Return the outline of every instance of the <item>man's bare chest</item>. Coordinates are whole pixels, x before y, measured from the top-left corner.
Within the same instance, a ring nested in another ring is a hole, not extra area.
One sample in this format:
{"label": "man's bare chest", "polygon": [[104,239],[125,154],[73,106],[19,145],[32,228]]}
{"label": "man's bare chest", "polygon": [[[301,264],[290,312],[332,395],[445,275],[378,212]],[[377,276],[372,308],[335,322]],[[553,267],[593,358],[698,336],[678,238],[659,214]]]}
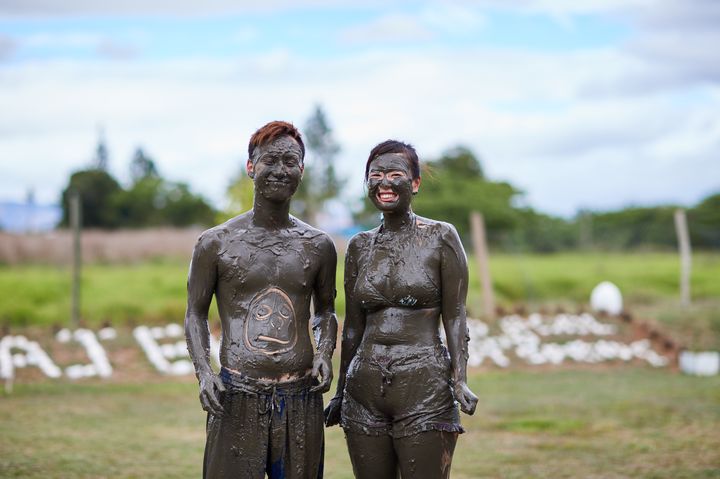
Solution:
{"label": "man's bare chest", "polygon": [[251,236],[230,241],[219,251],[218,264],[218,281],[225,287],[251,290],[260,290],[270,285],[280,287],[286,291],[302,292],[312,287],[322,259],[317,248],[312,242],[298,238],[271,237],[265,238],[255,238]]}

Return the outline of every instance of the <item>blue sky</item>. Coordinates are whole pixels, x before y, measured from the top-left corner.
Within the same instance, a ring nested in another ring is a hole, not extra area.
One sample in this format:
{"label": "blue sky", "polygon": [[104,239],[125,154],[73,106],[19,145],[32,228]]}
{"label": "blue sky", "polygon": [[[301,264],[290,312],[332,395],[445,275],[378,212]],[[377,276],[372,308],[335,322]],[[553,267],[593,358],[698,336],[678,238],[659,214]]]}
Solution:
{"label": "blue sky", "polygon": [[196,56],[220,58],[282,48],[306,57],[326,58],[371,48],[401,46],[417,50],[432,47],[465,49],[474,46],[486,46],[544,51],[559,51],[607,46],[622,41],[630,31],[619,19],[589,15],[579,15],[566,22],[542,13],[516,14],[487,8],[474,19],[466,19],[467,25],[442,24],[453,20],[432,21],[433,11],[429,9],[412,34],[390,41],[387,34],[374,38],[370,35],[363,39],[347,38],[347,32],[356,27],[370,24],[382,17],[408,18],[418,14],[417,8],[403,8],[383,10],[358,7],[353,8],[292,10],[276,12],[255,12],[218,17],[138,16],[119,16],[12,18],[0,19],[0,28],[7,36],[23,39],[43,36],[68,39],[66,44],[31,43],[20,46],[10,59],[17,61],[63,57],[87,61],[98,57],[96,46],[79,38],[107,37],[127,46],[141,60],[161,60]]}
{"label": "blue sky", "polygon": [[70,172],[88,164],[101,128],[110,149],[112,172],[125,181],[130,155],[139,145],[155,158],[165,177],[186,182],[221,207],[227,182],[244,162],[247,139],[255,129],[271,119],[286,119],[302,127],[317,102],[324,106],[342,148],[339,169],[350,180],[345,199],[351,205],[361,193],[363,159],[374,144],[391,136],[414,143],[422,158],[430,159],[461,143],[478,153],[490,178],[509,181],[525,191],[525,202],[543,211],[570,217],[579,207],[606,210],[634,204],[693,203],[720,188],[720,87],[720,55],[707,45],[720,44],[720,7],[704,0],[590,0],[578,3],[565,0],[379,2],[267,1],[263,5],[221,0],[205,5],[187,0],[173,2],[2,0],[0,12],[0,200],[19,200],[32,188],[40,202],[56,202]]}

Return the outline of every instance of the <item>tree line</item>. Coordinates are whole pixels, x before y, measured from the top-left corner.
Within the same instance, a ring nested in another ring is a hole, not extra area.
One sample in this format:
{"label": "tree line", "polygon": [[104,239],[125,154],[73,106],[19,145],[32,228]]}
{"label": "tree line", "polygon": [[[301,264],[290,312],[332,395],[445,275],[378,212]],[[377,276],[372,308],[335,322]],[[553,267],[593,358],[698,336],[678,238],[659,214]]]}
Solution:
{"label": "tree line", "polygon": [[101,137],[91,166],[72,173],[66,188],[62,192],[61,203],[63,212],[61,226],[69,225],[69,198],[74,192],[79,194],[82,212],[82,223],[84,227],[108,229],[123,228],[138,228],[160,226],[184,227],[194,225],[208,225],[214,223],[216,211],[203,197],[192,193],[186,183],[171,181],[162,177],[154,161],[141,148],[137,148],[129,164],[130,184],[124,187],[108,171],[108,151]]}
{"label": "tree line", "polygon": [[[572,219],[556,217],[522,205],[523,192],[510,183],[494,181],[485,175],[480,158],[468,147],[454,146],[436,158],[423,162],[421,194],[414,198],[413,209],[420,215],[454,224],[466,244],[470,244],[469,214],[475,209],[483,214],[491,247],[508,251],[548,252],[578,249],[624,250],[629,249],[673,249],[677,244],[673,216],[676,205],[625,208],[614,211],[580,211]],[[107,172],[108,152],[101,138],[91,167],[74,173],[63,193],[63,224],[68,225],[68,196],[71,189],[81,193],[85,226],[104,228],[162,226],[214,225],[249,209],[252,205],[253,185],[241,165],[227,188],[228,208],[218,212],[200,196],[192,193],[186,184],[168,181],[160,175],[154,161],[138,148],[130,162],[130,184],[125,188]],[[293,201],[293,214],[313,225],[327,201],[339,196],[346,181],[337,174],[336,163],[340,148],[323,107],[317,105],[302,128],[307,153],[304,178]],[[720,191],[686,209],[692,246],[701,249],[720,249]],[[367,198],[362,197],[360,209],[353,214],[356,223],[362,228],[371,228],[379,224],[379,214]],[[356,205],[358,199],[343,198]]]}
{"label": "tree line", "polygon": [[[457,146],[448,150],[438,158],[425,162],[421,192],[413,201],[413,210],[420,215],[453,223],[466,244],[471,244],[469,218],[471,211],[476,210],[484,215],[489,243],[492,247],[507,251],[549,252],[578,249],[624,250],[629,249],[674,249],[677,245],[673,214],[679,205],[669,205],[649,207],[629,207],[610,212],[580,211],[573,218],[567,219],[546,214],[529,207],[518,206],[524,193],[510,183],[493,181],[485,177],[479,157],[467,147]],[[720,249],[720,192],[709,196],[687,210],[692,247],[703,249]],[[378,221],[377,211],[366,198],[363,209],[357,216],[357,221],[367,227],[377,226]]]}

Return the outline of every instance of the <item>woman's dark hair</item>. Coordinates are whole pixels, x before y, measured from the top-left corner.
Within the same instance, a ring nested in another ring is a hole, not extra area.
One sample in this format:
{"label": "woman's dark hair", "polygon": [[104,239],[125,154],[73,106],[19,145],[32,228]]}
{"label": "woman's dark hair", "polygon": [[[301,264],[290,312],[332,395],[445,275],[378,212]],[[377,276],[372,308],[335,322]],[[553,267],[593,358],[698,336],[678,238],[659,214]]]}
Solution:
{"label": "woman's dark hair", "polygon": [[408,161],[412,172],[412,180],[420,178],[420,168],[418,156],[413,146],[396,140],[387,140],[373,147],[370,153],[366,164],[365,173],[365,179],[368,179],[370,163],[377,157],[384,154],[396,153],[404,155]]}

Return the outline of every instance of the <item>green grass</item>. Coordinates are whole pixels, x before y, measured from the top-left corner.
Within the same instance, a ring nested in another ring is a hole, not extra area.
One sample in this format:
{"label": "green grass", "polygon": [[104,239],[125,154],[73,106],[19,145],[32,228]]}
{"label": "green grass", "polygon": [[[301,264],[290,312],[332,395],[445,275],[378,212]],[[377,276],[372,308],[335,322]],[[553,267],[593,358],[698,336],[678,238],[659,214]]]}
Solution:
{"label": "green grass", "polygon": [[[498,298],[501,303],[564,301],[587,303],[592,289],[601,281],[607,280],[617,284],[629,304],[640,304],[657,301],[662,298],[679,298],[679,259],[676,254],[668,253],[564,253],[547,255],[501,254],[491,256],[490,267]],[[693,267],[691,279],[691,289],[694,299],[720,298],[720,253],[696,253],[693,258]],[[479,290],[474,258],[470,258],[471,280],[471,290]]]}
{"label": "green grass", "polygon": [[[453,463],[453,479],[485,477],[522,478],[618,477],[665,478],[720,478],[720,377],[698,378],[636,367],[583,371],[574,370],[473,372],[469,383],[480,398],[476,415],[462,418],[468,432],[460,437]],[[197,387],[193,381],[160,380],[144,384],[47,382],[16,385],[13,395],[0,397],[0,477],[59,477],[68,478],[95,477],[194,478],[200,475],[204,442],[204,417],[197,400]],[[326,478],[351,478],[352,475],[341,429],[327,429]]]}
{"label": "green grass", "polygon": [[[687,345],[702,347],[719,347],[720,340],[720,253],[698,253],[694,255],[692,278],[693,309],[680,309],[678,288],[679,266],[677,255],[669,253],[565,253],[551,255],[497,254],[492,256],[490,268],[494,283],[498,304],[508,307],[520,303],[532,307],[560,305],[571,309],[588,302],[590,290],[602,280],[611,280],[620,287],[631,310],[662,322],[679,334]],[[89,325],[96,325],[108,321],[114,324],[178,322],[184,317],[187,262],[182,260],[159,260],[145,263],[121,265],[94,264],[85,266],[82,278],[82,316]],[[13,326],[68,324],[70,311],[70,273],[68,269],[49,266],[24,265],[20,266],[0,266],[0,323]],[[482,310],[480,291],[474,259],[470,258],[470,288],[468,308],[470,315],[478,316]],[[338,264],[336,309],[343,314],[342,257]],[[216,318],[214,305],[211,309],[211,317]]]}
{"label": "green grass", "polygon": [[[82,317],[90,324],[100,324],[106,321],[118,324],[134,321],[151,323],[171,320],[178,321],[184,316],[186,293],[185,287],[188,265],[183,261],[162,260],[135,264],[118,265],[94,264],[84,266],[82,274]],[[69,269],[49,266],[25,265],[21,266],[0,266],[0,320],[13,325],[31,325],[68,324],[70,312],[71,277]]]}

